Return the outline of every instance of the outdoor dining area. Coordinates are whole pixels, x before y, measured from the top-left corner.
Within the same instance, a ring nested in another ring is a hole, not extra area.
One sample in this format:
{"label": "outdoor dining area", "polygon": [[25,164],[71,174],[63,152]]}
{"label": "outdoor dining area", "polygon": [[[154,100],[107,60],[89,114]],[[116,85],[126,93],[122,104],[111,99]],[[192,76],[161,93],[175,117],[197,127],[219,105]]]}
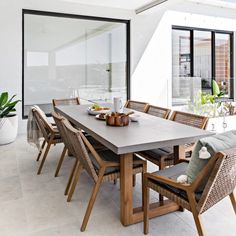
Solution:
{"label": "outdoor dining area", "polygon": [[[198,235],[206,235],[201,219],[201,215],[223,199],[229,196],[234,210],[236,214],[236,201],[233,193],[236,185],[236,131],[229,131],[218,135],[205,130],[208,122],[208,117],[193,114],[179,111],[172,111],[167,108],[155,106],[144,102],[128,100],[124,105],[119,97],[115,97],[112,103],[81,105],[78,98],[53,99],[52,103],[55,110],[51,113],[53,121],[49,120],[41,109],[37,106],[32,106],[28,120],[28,142],[39,145],[39,152],[36,158],[38,165],[37,175],[40,179],[44,174],[44,169],[47,165],[47,161],[50,156],[50,151],[56,144],[63,144],[63,148],[57,158],[57,165],[53,174],[56,178],[60,175],[60,171],[66,158],[70,158],[73,163],[65,185],[64,195],[66,196],[65,201],[69,202],[73,201],[73,195],[75,191],[79,187],[81,174],[85,173],[94,183],[92,191],[85,189],[79,189],[79,193],[88,195],[88,202],[84,202],[87,206],[81,221],[80,231],[90,231],[89,221],[100,189],[104,184],[119,185],[120,190],[115,194],[120,195],[119,207],[120,211],[120,223],[126,227],[143,221],[143,234],[149,234],[149,223],[153,218],[179,211],[184,214],[185,209],[190,211],[194,220]],[[141,177],[141,205],[134,208],[133,199],[133,189],[136,184],[136,177],[139,173]],[[150,202],[150,190],[154,191],[158,198],[155,202]],[[157,169],[153,172],[146,171],[150,162]],[[154,229],[153,235],[158,235],[158,227]]]}
{"label": "outdoor dining area", "polygon": [[236,0],[88,0],[0,0],[0,67],[0,236],[207,236],[236,236],[236,80],[235,76],[236,60]]}

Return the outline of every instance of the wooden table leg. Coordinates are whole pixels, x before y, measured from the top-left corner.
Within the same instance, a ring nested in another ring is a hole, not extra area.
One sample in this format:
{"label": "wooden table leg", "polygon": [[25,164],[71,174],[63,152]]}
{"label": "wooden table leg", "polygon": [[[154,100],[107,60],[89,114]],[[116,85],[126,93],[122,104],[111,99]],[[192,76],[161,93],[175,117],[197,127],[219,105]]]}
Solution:
{"label": "wooden table leg", "polygon": [[131,153],[127,153],[129,154],[125,154],[121,155],[120,160],[121,167],[120,186],[120,219],[122,224],[126,226],[132,223],[133,207],[133,184],[132,186],[133,177],[132,172],[133,174],[133,154]]}
{"label": "wooden table leg", "polygon": [[180,159],[184,159],[185,157],[185,152],[184,145],[180,145],[178,146],[174,146],[174,164],[178,164]]}
{"label": "wooden table leg", "polygon": [[[125,154],[121,155],[120,160],[121,167],[120,184],[120,219],[121,223],[125,226],[139,222],[143,221],[143,211],[142,207],[139,207],[134,209],[133,206],[133,174],[132,176],[133,170],[133,155],[134,154],[130,153],[129,154]],[[161,202],[160,204],[159,202],[150,204],[150,218],[166,214],[172,212],[176,211],[180,208],[179,207],[178,205],[168,200]]]}

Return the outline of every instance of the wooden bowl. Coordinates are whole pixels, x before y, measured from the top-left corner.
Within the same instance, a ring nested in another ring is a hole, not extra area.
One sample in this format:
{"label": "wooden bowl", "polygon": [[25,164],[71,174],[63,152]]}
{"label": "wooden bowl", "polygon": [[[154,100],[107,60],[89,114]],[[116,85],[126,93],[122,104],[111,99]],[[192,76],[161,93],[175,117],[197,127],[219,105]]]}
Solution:
{"label": "wooden bowl", "polygon": [[110,126],[119,126],[117,127],[128,126],[129,124],[129,116],[123,113],[111,113],[111,114],[106,116],[106,124]]}

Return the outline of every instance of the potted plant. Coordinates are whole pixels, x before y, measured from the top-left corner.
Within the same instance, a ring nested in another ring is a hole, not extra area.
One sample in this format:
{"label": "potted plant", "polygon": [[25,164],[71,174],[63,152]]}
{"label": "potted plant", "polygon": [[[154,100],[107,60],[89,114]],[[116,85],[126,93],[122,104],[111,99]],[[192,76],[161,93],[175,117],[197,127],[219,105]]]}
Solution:
{"label": "potted plant", "polygon": [[16,95],[13,95],[9,100],[9,97],[8,92],[2,92],[4,93],[0,93],[0,145],[1,145],[13,142],[16,139],[18,127],[18,117],[16,113],[13,113],[17,110],[15,108],[16,104],[21,100],[14,100],[14,99]]}

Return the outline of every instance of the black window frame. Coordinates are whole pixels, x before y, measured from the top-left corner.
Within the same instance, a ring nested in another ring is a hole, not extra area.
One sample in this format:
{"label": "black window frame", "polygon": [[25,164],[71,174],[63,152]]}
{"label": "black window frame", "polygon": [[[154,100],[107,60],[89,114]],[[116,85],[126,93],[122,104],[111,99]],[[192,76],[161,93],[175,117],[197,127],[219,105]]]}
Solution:
{"label": "black window frame", "polygon": [[182,30],[189,31],[190,33],[190,71],[191,77],[194,77],[194,31],[206,31],[211,32],[211,43],[212,41],[211,50],[211,66],[212,80],[215,80],[215,74],[216,70],[215,63],[215,34],[217,33],[230,35],[230,83],[230,90],[229,99],[234,99],[234,72],[234,32],[232,31],[221,30],[204,28],[190,27],[182,26],[172,25],[172,30]]}
{"label": "black window frame", "polygon": [[[131,50],[130,41],[131,35],[130,24],[130,20],[113,18],[101,17],[96,16],[80,15],[68,13],[54,12],[47,11],[43,11],[28,9],[22,9],[22,119],[26,119],[28,118],[28,114],[24,114],[24,59],[25,61],[24,52],[24,17],[26,14],[31,15],[52,16],[57,17],[70,18],[79,19],[90,20],[103,21],[119,23],[124,23],[126,26],[126,58],[127,62],[126,67],[126,86],[127,100],[129,100],[131,95],[130,96],[131,80]],[[46,114],[47,116],[51,116],[51,114]]]}

